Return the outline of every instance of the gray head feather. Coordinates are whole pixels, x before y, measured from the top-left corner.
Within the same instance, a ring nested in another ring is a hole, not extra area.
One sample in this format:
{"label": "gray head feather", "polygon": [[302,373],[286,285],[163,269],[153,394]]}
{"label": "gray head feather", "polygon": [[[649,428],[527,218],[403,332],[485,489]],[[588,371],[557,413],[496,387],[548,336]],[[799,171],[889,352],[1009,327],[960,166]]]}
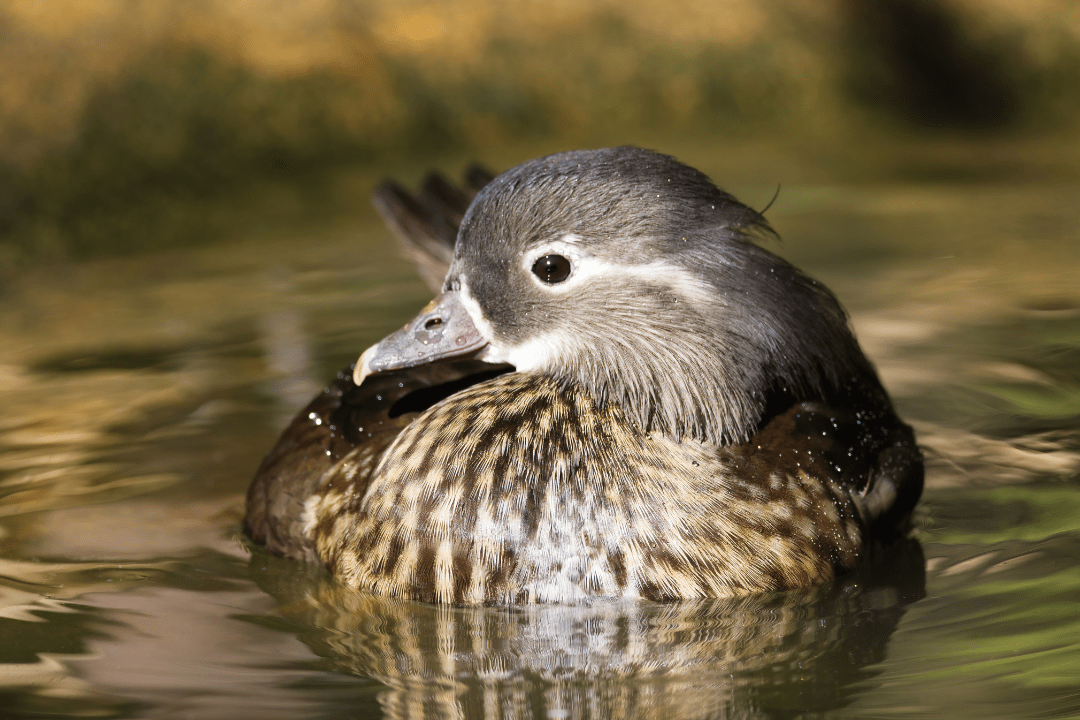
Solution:
{"label": "gray head feather", "polygon": [[[774,234],[761,215],[717,188],[703,174],[664,155],[627,147],[564,153],[532,161],[500,175],[477,196],[463,221],[446,283],[465,282],[491,328],[493,345],[511,351],[543,345],[542,359],[531,369],[586,388],[601,402],[616,401],[645,430],[726,443],[747,440],[759,425],[770,399],[781,393],[796,400],[824,398],[854,377],[878,382],[852,335],[843,309],[828,290],[753,241]],[[570,255],[581,278],[547,288],[530,273],[530,258],[551,248]]]}

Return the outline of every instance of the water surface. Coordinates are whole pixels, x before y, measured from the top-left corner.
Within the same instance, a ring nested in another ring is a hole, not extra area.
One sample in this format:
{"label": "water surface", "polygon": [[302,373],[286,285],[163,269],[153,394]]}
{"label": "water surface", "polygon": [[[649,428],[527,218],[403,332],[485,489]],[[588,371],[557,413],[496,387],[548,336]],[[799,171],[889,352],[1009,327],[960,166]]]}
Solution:
{"label": "water surface", "polygon": [[[928,464],[927,492],[916,516],[916,539],[859,573],[818,589],[705,603],[598,605],[588,608],[446,609],[374,598],[340,588],[320,569],[268,556],[239,537],[244,491],[257,464],[289,417],[362,349],[412,316],[429,296],[370,218],[248,237],[215,247],[35,270],[22,278],[0,298],[0,687],[0,714],[113,717],[665,717],[1071,717],[1080,715],[1080,353],[1080,184],[1072,177],[956,177],[948,182],[896,175],[870,182],[786,186],[769,215],[786,240],[775,248],[833,287],[850,311],[861,341],[924,447]],[[737,191],[767,198],[772,190],[749,177]]]}

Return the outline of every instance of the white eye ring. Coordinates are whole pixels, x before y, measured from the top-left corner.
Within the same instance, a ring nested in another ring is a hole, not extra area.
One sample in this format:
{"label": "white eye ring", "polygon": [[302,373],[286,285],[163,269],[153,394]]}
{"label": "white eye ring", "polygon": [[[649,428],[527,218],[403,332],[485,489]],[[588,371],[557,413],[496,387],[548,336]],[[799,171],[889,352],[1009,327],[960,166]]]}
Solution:
{"label": "white eye ring", "polygon": [[525,254],[523,261],[524,268],[540,286],[546,289],[554,289],[577,276],[580,262],[588,257],[577,244],[581,240],[573,235],[567,235],[560,239],[535,247]]}

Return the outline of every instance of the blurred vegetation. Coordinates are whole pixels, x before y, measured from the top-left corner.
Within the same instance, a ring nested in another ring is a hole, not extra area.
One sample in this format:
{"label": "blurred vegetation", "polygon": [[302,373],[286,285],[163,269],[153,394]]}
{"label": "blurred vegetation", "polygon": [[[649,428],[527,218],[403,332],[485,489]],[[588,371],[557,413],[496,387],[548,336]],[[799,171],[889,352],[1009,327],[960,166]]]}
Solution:
{"label": "blurred vegetation", "polygon": [[[1075,128],[1080,72],[1080,46],[1075,35],[1079,13],[1074,13],[1072,29],[1066,24],[1051,29],[1057,15],[1049,12],[1046,4],[1030,3],[1026,23],[989,33],[975,24],[978,18],[966,15],[946,2],[927,0],[846,0],[847,21],[850,27],[848,88],[852,99],[900,122],[923,128],[945,128],[962,131],[1011,130],[1045,130],[1063,123]],[[1031,37],[1042,31],[1040,39]]]}
{"label": "blurred vegetation", "polygon": [[[332,213],[364,200],[344,197],[325,178],[344,167],[377,173],[389,165],[436,165],[440,157],[499,154],[499,149],[523,143],[554,149],[661,138],[791,138],[816,150],[845,143],[852,133],[1075,134],[1080,106],[1080,13],[1070,0],[1025,3],[934,0],[833,0],[812,4],[744,0],[664,6],[634,1],[511,2],[495,7],[475,0],[452,0],[438,5],[384,0],[321,0],[304,3],[197,0],[153,3],[139,0],[0,0],[0,276],[40,258],[71,258],[213,240],[225,232],[235,214],[261,212],[272,222],[295,213]],[[279,203],[282,187],[291,188],[295,202]]]}

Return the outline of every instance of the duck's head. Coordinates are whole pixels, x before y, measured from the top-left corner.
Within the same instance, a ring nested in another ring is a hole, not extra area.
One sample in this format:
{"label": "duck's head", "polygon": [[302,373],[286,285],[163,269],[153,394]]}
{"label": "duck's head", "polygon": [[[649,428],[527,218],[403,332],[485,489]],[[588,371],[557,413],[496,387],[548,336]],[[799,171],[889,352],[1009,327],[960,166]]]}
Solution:
{"label": "duck's head", "polygon": [[828,290],[753,241],[773,233],[762,216],[717,188],[705,175],[669,157],[633,147],[570,152],[530,161],[499,176],[478,194],[463,219],[443,291],[411,323],[362,353],[353,377],[359,385],[368,374],[467,357],[508,366],[521,373],[539,373],[588,390],[598,403],[617,402],[642,430],[727,443],[750,438],[772,397],[781,392],[796,399],[818,398],[852,377],[872,373],[850,331],[844,311]]}

